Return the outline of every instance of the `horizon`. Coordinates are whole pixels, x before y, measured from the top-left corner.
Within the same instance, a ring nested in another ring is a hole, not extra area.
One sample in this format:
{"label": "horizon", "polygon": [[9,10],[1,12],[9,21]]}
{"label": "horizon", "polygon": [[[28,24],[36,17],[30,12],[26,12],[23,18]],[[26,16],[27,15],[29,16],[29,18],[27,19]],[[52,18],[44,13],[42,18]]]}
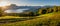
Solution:
{"label": "horizon", "polygon": [[[55,6],[53,5],[60,6],[60,2],[59,4],[60,0],[1,0],[1,2],[7,2],[8,5],[8,3],[11,4],[16,4],[18,6],[43,6],[48,5]],[[48,2],[47,3],[47,1],[48,1]]]}
{"label": "horizon", "polygon": [[[59,2],[60,2],[60,0],[0,0],[0,7],[7,8],[7,7],[3,7],[3,6],[9,6],[10,4],[11,6],[15,7],[14,10],[16,7],[14,5],[16,5],[16,6],[41,6],[42,8],[43,6],[60,6],[59,4],[60,4]],[[48,1],[48,2],[47,2]],[[11,5],[12,4],[12,5]]]}

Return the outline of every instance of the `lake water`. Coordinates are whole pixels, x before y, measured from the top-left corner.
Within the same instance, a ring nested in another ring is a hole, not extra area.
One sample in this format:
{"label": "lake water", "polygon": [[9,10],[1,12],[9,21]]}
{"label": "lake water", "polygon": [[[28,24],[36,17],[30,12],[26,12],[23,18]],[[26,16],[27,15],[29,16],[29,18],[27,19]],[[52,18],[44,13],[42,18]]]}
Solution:
{"label": "lake water", "polygon": [[30,10],[28,9],[13,9],[15,10],[10,9],[5,11],[7,13],[21,13],[25,11],[23,10]]}

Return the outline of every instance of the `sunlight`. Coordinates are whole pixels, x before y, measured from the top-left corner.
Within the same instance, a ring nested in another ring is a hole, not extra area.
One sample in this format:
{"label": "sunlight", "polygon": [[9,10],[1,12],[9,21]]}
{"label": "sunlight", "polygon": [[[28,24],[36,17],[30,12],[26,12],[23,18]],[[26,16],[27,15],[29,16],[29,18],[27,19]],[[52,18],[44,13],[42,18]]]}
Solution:
{"label": "sunlight", "polygon": [[0,7],[9,5],[9,2],[3,1],[1,2],[0,3]]}

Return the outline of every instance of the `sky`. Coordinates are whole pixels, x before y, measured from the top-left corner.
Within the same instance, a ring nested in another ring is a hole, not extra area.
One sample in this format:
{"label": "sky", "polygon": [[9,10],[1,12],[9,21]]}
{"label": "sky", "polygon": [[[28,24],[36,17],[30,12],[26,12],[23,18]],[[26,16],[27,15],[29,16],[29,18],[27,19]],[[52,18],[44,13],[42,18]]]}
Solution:
{"label": "sky", "polygon": [[[5,2],[9,2],[9,3],[18,5],[19,6],[42,6],[51,5],[55,5],[60,6],[60,0],[0,0],[0,2],[3,2],[1,5],[3,4],[4,5],[3,3]],[[20,10],[20,12],[22,11],[24,10]],[[9,12],[8,10],[7,12]],[[14,11],[13,10],[13,12],[14,12]],[[16,12],[16,11],[15,10],[15,12]]]}
{"label": "sky", "polygon": [[60,6],[60,2],[59,4],[60,0],[2,0],[4,1],[12,3],[10,4],[15,4],[21,6],[26,6],[24,5],[31,6],[39,6],[50,5],[56,5]]}

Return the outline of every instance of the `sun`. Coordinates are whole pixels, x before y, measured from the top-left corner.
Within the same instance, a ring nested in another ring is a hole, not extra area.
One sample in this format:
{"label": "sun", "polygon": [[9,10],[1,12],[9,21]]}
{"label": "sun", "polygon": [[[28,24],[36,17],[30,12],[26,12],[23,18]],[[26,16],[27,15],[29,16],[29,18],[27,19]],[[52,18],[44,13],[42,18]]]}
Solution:
{"label": "sun", "polygon": [[0,2],[0,7],[9,5],[9,3],[5,1],[1,1],[3,2]]}

